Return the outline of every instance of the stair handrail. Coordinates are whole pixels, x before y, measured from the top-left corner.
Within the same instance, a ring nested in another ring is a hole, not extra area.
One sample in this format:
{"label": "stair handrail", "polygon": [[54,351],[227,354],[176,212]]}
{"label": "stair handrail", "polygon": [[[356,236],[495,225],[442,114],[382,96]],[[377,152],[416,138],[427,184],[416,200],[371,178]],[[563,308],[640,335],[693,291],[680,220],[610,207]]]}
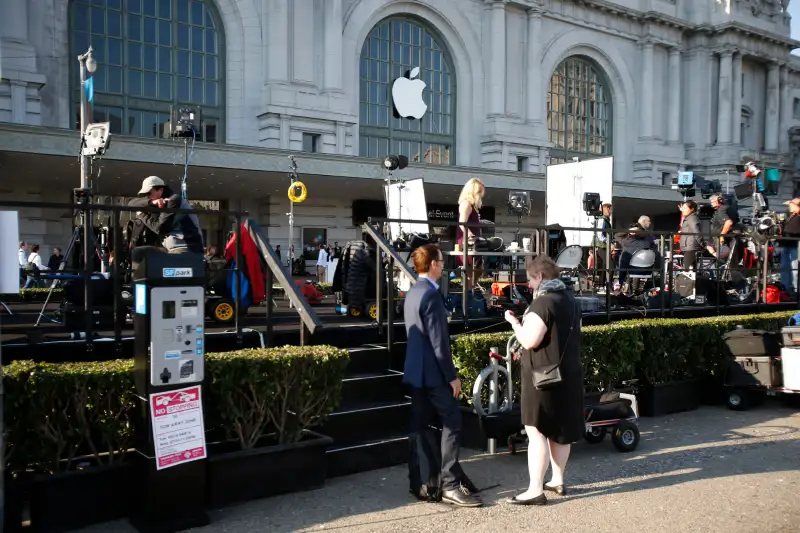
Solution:
{"label": "stair handrail", "polygon": [[406,275],[410,279],[412,283],[415,283],[417,279],[417,274],[409,266],[406,261],[402,259],[398,253],[380,232],[370,223],[365,223],[363,226],[363,231],[373,238],[379,248],[392,258],[402,273]]}
{"label": "stair handrail", "polygon": [[[256,245],[262,258],[266,263],[279,285],[284,288],[284,292],[291,302],[309,333],[313,335],[316,330],[323,327],[323,323],[292,280],[290,273],[286,270],[281,261],[265,237],[258,223],[251,219],[245,219],[242,224]],[[271,302],[266,302],[269,307]]]}

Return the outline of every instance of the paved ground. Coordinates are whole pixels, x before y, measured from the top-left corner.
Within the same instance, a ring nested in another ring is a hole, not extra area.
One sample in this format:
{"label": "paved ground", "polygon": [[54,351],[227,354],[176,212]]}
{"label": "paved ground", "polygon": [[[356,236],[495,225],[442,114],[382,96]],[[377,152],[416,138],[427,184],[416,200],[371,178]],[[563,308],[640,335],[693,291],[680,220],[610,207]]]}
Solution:
{"label": "paved ground", "polygon": [[[409,497],[405,465],[328,481],[324,489],[272,498],[212,513],[213,525],[196,531],[212,533],[251,532],[331,531],[347,533],[386,532],[557,532],[593,532],[619,531],[731,533],[800,531],[800,508],[797,504],[800,482],[800,411],[773,403],[740,414],[721,407],[707,407],[694,412],[642,421],[642,442],[634,454],[619,454],[608,440],[600,445],[579,444],[574,446],[567,479],[571,494],[563,498],[552,496],[546,508],[514,507],[503,501],[527,486],[526,455],[499,454],[495,456],[467,454],[465,469],[479,486],[501,485],[483,495],[488,506],[478,509],[455,509],[443,504],[416,503]],[[87,529],[86,533],[127,533],[133,530],[123,522]]]}

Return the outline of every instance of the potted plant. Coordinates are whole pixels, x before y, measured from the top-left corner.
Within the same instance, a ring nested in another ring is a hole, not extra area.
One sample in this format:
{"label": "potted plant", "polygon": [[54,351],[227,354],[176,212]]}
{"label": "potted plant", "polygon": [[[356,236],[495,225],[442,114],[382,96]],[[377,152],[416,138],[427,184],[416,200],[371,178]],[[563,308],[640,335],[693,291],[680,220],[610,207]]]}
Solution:
{"label": "potted plant", "polygon": [[28,408],[29,437],[36,440],[27,458],[30,465],[30,510],[32,526],[38,531],[62,531],[122,517],[128,513],[130,468],[125,454],[133,446],[134,434],[131,419],[135,404],[131,361],[119,360],[95,363],[34,364],[27,362],[13,363],[29,365],[26,386]]}
{"label": "potted plant", "polygon": [[287,346],[281,348],[244,350],[220,354],[209,354],[206,360],[207,384],[207,423],[211,434],[220,437],[209,443],[208,475],[209,505],[216,507],[287,492],[310,489],[322,485],[326,477],[326,451],[333,439],[310,431],[338,406],[344,372],[348,362],[349,352],[328,346],[297,347]]}

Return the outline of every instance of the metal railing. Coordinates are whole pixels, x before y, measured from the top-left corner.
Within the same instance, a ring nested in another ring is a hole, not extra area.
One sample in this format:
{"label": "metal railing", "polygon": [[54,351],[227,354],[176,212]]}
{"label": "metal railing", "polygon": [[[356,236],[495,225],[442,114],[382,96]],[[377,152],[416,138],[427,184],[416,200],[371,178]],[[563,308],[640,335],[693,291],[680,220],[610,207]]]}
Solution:
{"label": "metal railing", "polygon": [[[91,211],[111,212],[109,228],[111,249],[115,259],[110,266],[110,273],[113,283],[114,334],[113,339],[116,353],[122,353],[122,333],[128,310],[122,299],[123,278],[133,272],[131,268],[122,268],[120,259],[126,257],[123,251],[123,225],[121,221],[122,213],[146,212],[159,213],[207,214],[228,217],[233,220],[232,232],[236,237],[234,260],[235,286],[236,293],[232,298],[234,306],[234,330],[237,346],[243,343],[241,320],[242,288],[244,272],[242,244],[243,230],[252,239],[256,246],[262,263],[266,263],[267,316],[267,327],[268,337],[272,334],[271,298],[273,277],[281,284],[301,319],[301,344],[307,341],[307,333],[312,334],[323,325],[296,285],[291,282],[291,275],[286,271],[258,225],[253,221],[244,219],[248,213],[243,211],[164,208],[107,204],[6,201],[0,201],[0,210],[45,209],[67,210],[75,214],[84,214]],[[84,288],[83,314],[85,331],[80,332],[81,341],[85,341],[87,352],[92,353],[96,340],[94,333],[95,327],[92,309],[93,295],[91,279],[97,279],[93,266],[96,252],[95,229],[83,227],[83,265],[77,269],[66,268],[66,264],[71,258],[65,256],[59,269],[59,274],[77,274],[83,282]],[[30,341],[38,344],[43,342],[43,335],[37,328],[27,336]],[[41,319],[52,294],[52,290],[47,298],[40,314]],[[70,250],[79,256],[80,250]]]}
{"label": "metal railing", "polygon": [[[417,279],[417,275],[400,256],[380,231],[376,230],[370,223],[365,223],[363,227],[364,232],[374,240],[378,249],[376,256],[376,319],[379,335],[383,335],[382,306],[383,283],[387,281],[384,272],[382,251],[388,259],[386,272],[393,273],[396,267],[414,283]],[[394,323],[395,313],[394,302],[395,298],[393,278],[390,274],[387,285],[387,326],[386,330],[387,342],[387,349],[391,352],[394,339]]]}
{"label": "metal railing", "polygon": [[[619,257],[614,247],[619,235],[630,233],[630,227],[616,228],[588,228],[524,225],[491,225],[494,231],[519,235],[531,235],[531,251],[527,253],[505,251],[481,252],[477,255],[510,258],[511,282],[519,259],[528,256],[532,257],[548,252],[548,232],[589,232],[597,235],[602,232],[607,234],[609,243],[604,247],[597,247],[594,239],[589,249],[594,251],[594,267],[590,269],[582,263],[579,270],[591,272],[593,282],[603,278],[606,320],[611,322],[613,313],[611,302],[615,277],[624,270],[614,265],[614,259]],[[750,234],[739,233],[717,234],[708,232],[702,233],[687,233],[659,230],[647,231],[647,235],[656,238],[658,256],[665,265],[658,267],[658,262],[653,266],[651,279],[655,281],[658,277],[659,307],[651,310],[663,316],[674,316],[673,296],[675,287],[675,238],[682,236],[696,236],[709,239],[734,238],[740,243],[750,239]],[[769,248],[774,241],[795,241],[800,249],[800,239],[788,237],[759,235],[760,244],[756,245],[756,267],[747,270],[754,272],[758,281],[753,287],[754,293],[753,304],[758,311],[766,302],[766,294],[770,276]],[[371,227],[370,235],[380,235],[382,225],[393,223],[434,225],[440,227],[461,227],[464,235],[468,234],[468,228],[487,229],[487,225],[455,222],[380,218],[371,218],[366,226]],[[463,245],[458,253],[463,264],[457,268],[462,285],[466,289],[473,269],[470,258],[476,258],[476,253]],[[469,330],[469,299],[465,289],[461,304],[462,319],[465,331]],[[717,283],[714,306],[705,306],[720,315],[721,308],[732,305],[721,305],[722,295],[721,283]],[[718,263],[712,270],[716,280],[721,280],[723,273],[728,276],[726,267]],[[597,268],[597,250],[602,250],[605,259],[603,268]],[[794,268],[795,287],[800,288],[800,268]],[[800,291],[797,291],[793,305],[800,305]],[[385,239],[381,249],[392,247]],[[448,284],[446,280],[441,286],[446,291]],[[696,274],[710,272],[695,269]]]}

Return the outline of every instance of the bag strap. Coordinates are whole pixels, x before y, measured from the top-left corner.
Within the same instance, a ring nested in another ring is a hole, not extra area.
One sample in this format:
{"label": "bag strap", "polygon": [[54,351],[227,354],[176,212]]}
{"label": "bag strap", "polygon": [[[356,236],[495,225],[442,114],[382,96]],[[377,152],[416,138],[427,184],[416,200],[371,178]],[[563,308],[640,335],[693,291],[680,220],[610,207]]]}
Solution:
{"label": "bag strap", "polygon": [[544,372],[545,375],[547,375],[555,370],[555,369],[560,368],[574,330],[574,321],[576,313],[576,303],[573,298],[573,312],[571,316],[570,325],[570,330],[568,335],[567,340],[563,348],[557,365]]}

